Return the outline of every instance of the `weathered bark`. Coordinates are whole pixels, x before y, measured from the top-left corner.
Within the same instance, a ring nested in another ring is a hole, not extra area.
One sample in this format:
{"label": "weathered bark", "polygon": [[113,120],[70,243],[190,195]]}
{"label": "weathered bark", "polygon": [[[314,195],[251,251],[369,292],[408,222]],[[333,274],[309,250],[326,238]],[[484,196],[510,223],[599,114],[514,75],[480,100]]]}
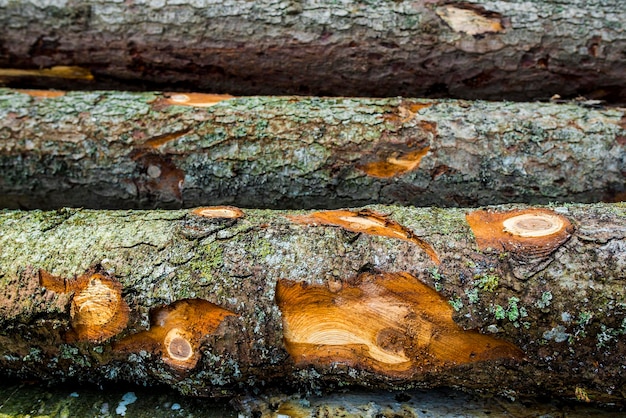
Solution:
{"label": "weathered bark", "polygon": [[[622,204],[574,205],[546,208],[494,207],[489,210],[414,208],[379,206],[359,210],[294,213],[248,210],[242,214],[232,208],[213,208],[191,211],[110,212],[69,209],[53,212],[3,212],[0,216],[0,366],[16,376],[33,376],[46,379],[127,380],[139,383],[166,383],[185,393],[227,395],[253,387],[283,386],[316,389],[357,384],[382,388],[406,388],[418,386],[456,386],[515,397],[546,393],[623,404],[625,391],[626,275],[623,255],[626,248],[626,207]],[[111,327],[109,322],[119,323],[120,312],[127,314],[122,327]]]}
{"label": "weathered bark", "polygon": [[79,417],[119,418],[124,411],[127,417],[140,418],[169,418],[173,417],[224,418],[250,417],[269,418],[310,418],[323,416],[349,418],[384,416],[411,417],[420,415],[446,417],[458,415],[471,416],[566,416],[570,418],[606,417],[620,418],[619,409],[568,401],[561,402],[524,399],[523,403],[514,400],[450,390],[414,390],[398,392],[347,391],[343,390],[337,394],[326,394],[322,396],[297,394],[263,394],[255,396],[246,396],[239,400],[230,401],[223,399],[212,399],[184,396],[171,390],[150,388],[138,386],[122,387],[110,384],[98,389],[87,385],[70,385],[47,387],[41,384],[8,384],[4,381],[0,388],[3,418],[22,418],[26,413],[46,417],[66,416]]}
{"label": "weathered bark", "polygon": [[2,90],[0,94],[0,203],[1,207],[50,209],[68,206],[111,209],[130,208],[174,208],[225,204],[261,208],[332,208],[378,203],[453,206],[469,206],[520,201],[535,204],[563,201],[591,202],[620,200],[626,189],[626,116],[623,108],[591,109],[578,104],[524,103],[445,100],[264,97],[236,98],[222,101],[209,108],[201,107],[221,98],[192,96],[194,106],[179,106],[175,100],[158,93],[76,92],[54,97],[32,97],[37,93]]}
{"label": "weathered bark", "polygon": [[[469,0],[464,2],[310,1],[266,2],[232,1],[216,2],[205,0],[165,2],[160,0],[124,2],[114,0],[74,1],[67,2],[22,0],[0,2],[0,68],[47,68],[60,65],[80,66],[90,70],[95,79],[72,82],[72,86],[107,88],[191,88],[242,95],[265,94],[296,94],[366,96],[421,96],[494,99],[532,99],[581,94],[626,101],[626,14],[621,0],[571,0],[565,3],[553,0]],[[68,81],[56,87],[67,88]]]}

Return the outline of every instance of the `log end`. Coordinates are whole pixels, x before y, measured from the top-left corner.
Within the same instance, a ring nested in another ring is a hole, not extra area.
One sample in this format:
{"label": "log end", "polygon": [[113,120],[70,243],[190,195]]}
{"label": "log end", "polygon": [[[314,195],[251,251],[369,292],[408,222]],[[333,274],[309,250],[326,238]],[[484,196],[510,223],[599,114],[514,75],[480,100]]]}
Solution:
{"label": "log end", "polygon": [[569,239],[574,230],[572,225],[566,217],[547,209],[527,209],[502,212],[495,212],[487,210],[479,210],[467,214],[466,218],[475,236],[478,247],[482,250],[491,250],[511,252],[515,255],[526,257],[541,257],[549,255]]}
{"label": "log end", "polygon": [[313,365],[323,367],[339,364],[370,370],[390,377],[405,378],[414,374],[473,362],[504,359],[523,359],[523,353],[512,344],[472,331],[465,331],[453,322],[453,308],[437,292],[407,273],[363,273],[354,280],[341,286],[331,285],[312,286],[288,280],[278,281],[276,299],[283,316],[285,347],[297,366]]}

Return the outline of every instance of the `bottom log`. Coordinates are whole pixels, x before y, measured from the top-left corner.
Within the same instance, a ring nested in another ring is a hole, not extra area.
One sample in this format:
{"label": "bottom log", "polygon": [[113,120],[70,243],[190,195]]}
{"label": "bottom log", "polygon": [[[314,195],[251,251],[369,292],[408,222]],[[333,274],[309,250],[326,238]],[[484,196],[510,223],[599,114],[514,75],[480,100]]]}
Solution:
{"label": "bottom log", "polygon": [[186,394],[226,396],[275,387],[315,391],[355,385],[388,389],[441,386],[453,386],[516,397],[549,394],[599,402],[624,404],[626,380],[623,364],[626,357],[626,204],[545,207],[501,206],[476,210],[374,206],[363,209],[292,213],[219,207],[176,211],[94,211],[69,209],[52,212],[0,212],[0,367],[10,375],[51,380],[74,379],[97,382],[125,380],[145,384],[165,383]]}

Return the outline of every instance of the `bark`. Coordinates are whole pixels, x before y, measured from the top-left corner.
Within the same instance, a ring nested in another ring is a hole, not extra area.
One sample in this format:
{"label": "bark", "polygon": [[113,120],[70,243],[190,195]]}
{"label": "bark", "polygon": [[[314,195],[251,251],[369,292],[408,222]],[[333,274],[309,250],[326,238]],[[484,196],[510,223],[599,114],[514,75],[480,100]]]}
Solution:
{"label": "bark", "polygon": [[97,211],[68,209],[52,212],[4,211],[0,216],[0,365],[7,373],[50,380],[75,379],[86,381],[128,380],[140,384],[166,383],[186,394],[226,396],[255,388],[280,387],[319,390],[355,385],[400,389],[415,387],[452,386],[515,397],[549,394],[623,405],[626,386],[624,371],[626,316],[624,252],[626,248],[626,208],[623,204],[567,205],[544,208],[501,206],[483,210],[375,206],[352,211],[282,212],[221,208],[169,211]]}
{"label": "bark", "polygon": [[[168,88],[198,89],[242,95],[289,94],[364,96],[420,96],[523,100],[583,94],[623,102],[626,98],[626,29],[626,14],[621,0],[572,0],[565,3],[553,0],[471,0],[464,2],[352,1],[334,2],[290,1],[286,2],[206,1],[135,1],[131,3],[109,0],[63,2],[22,0],[0,2],[0,67],[38,70],[55,66],[79,66],[91,72],[94,78],[71,81],[61,77],[55,85],[62,88]],[[10,83],[42,83],[13,75],[4,81]],[[50,85],[55,79],[44,78],[43,84]]]}
{"label": "bark", "polygon": [[396,392],[351,391],[333,395],[315,396],[276,394],[244,397],[233,406],[223,399],[210,399],[184,396],[174,391],[140,387],[121,387],[107,384],[104,389],[67,384],[62,387],[46,387],[40,384],[0,385],[0,396],[4,400],[2,406],[3,418],[21,418],[28,412],[42,416],[93,416],[101,418],[119,418],[123,411],[135,418],[165,418],[189,416],[204,418],[225,418],[250,417],[268,418],[285,417],[300,417],[339,416],[347,418],[360,418],[364,416],[417,416],[421,415],[445,417],[455,414],[505,416],[528,416],[563,415],[574,418],[619,416],[618,409],[567,401],[563,403],[527,400],[520,402],[489,396],[474,395],[452,390],[416,390]]}
{"label": "bark", "polygon": [[447,100],[262,97],[232,98],[192,95],[184,107],[178,95],[151,93],[92,92],[55,93],[56,97],[42,97],[40,92],[19,92],[5,89],[0,92],[0,207],[53,209],[65,206],[96,208],[174,208],[224,204],[262,208],[333,208],[378,203],[451,206],[470,206],[521,201],[534,204],[574,201],[583,203],[620,200],[625,193],[626,139],[626,116],[622,108],[590,108],[578,103],[521,103]]}

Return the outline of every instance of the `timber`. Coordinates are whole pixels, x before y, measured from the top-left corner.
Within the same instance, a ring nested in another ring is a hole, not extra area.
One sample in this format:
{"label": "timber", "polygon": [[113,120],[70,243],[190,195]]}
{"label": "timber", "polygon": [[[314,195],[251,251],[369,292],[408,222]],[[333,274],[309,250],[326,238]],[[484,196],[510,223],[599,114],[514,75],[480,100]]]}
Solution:
{"label": "timber", "polygon": [[47,92],[1,89],[0,102],[0,208],[53,209],[67,206],[100,209],[170,209],[212,205],[232,205],[237,207],[291,209],[355,207],[373,203],[427,206],[473,206],[514,202],[528,203],[621,201],[626,192],[626,117],[623,107],[590,107],[584,103],[526,103],[394,98],[237,97],[205,94],[105,92]]}
{"label": "timber", "polygon": [[566,3],[554,0],[484,0],[415,2],[411,1],[260,1],[131,1],[95,0],[76,2],[21,0],[0,2],[0,76],[6,85],[54,86],[58,88],[143,89],[181,89],[247,95],[303,94],[307,95],[447,97],[499,100],[547,99],[556,93],[566,98],[580,95],[624,102],[626,98],[626,28],[626,13],[621,0],[571,0]]}
{"label": "timber", "polygon": [[53,211],[4,211],[0,213],[0,366],[9,375],[55,381],[68,378],[98,383],[114,381],[169,385],[185,394],[232,396],[260,387],[314,391],[357,385],[380,389],[451,386],[514,398],[545,394],[624,405],[626,382],[622,359],[626,356],[626,303],[624,253],[626,249],[626,205],[618,204],[568,204],[545,206],[507,205],[470,209],[415,208],[387,206],[308,212],[257,210],[218,207],[167,211],[96,211],[76,208]]}

